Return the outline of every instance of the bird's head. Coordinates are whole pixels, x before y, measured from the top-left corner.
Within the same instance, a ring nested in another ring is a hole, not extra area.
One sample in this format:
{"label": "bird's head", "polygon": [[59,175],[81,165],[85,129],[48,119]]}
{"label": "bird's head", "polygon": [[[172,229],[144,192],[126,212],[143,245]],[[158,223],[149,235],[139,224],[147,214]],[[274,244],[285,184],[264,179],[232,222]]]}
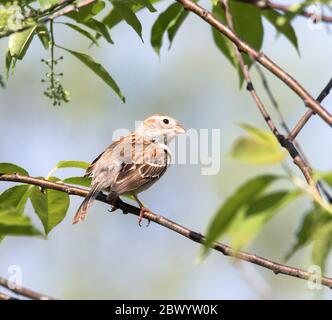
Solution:
{"label": "bird's head", "polygon": [[151,140],[158,142],[167,144],[178,134],[185,133],[185,130],[181,124],[175,119],[169,116],[165,115],[157,114],[150,116],[142,122],[142,123],[137,129],[135,133],[142,136],[146,139]]}

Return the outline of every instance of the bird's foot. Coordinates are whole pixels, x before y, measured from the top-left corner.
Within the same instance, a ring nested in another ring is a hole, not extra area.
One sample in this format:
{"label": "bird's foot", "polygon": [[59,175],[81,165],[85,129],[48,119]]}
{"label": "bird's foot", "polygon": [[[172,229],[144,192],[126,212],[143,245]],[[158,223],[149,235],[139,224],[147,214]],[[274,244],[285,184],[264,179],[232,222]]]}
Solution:
{"label": "bird's foot", "polygon": [[116,204],[119,199],[119,197],[117,196],[115,197],[113,193],[109,193],[107,196],[107,200],[109,201],[111,205],[111,209],[107,211],[112,212],[113,212],[117,210],[118,209],[119,209],[116,205]]}
{"label": "bird's foot", "polygon": [[[152,212],[149,209],[143,206],[140,209],[140,214],[138,218],[138,223],[141,228],[141,222],[143,219],[145,212]],[[148,222],[146,226],[147,227],[149,226],[150,222],[149,218],[148,220],[147,218]]]}
{"label": "bird's foot", "polygon": [[113,212],[117,210],[118,208],[114,206],[111,206],[111,209],[108,209],[108,212]]}

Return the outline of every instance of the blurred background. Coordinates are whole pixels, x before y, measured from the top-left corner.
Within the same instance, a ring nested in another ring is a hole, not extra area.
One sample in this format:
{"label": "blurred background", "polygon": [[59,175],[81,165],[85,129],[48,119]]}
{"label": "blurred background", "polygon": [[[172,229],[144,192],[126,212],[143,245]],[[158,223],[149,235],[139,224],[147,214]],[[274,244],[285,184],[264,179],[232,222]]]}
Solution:
{"label": "blurred background", "polygon": [[[151,26],[156,17],[147,11],[138,14],[143,24],[144,44],[130,27],[122,23],[112,30],[113,46],[103,43],[101,48],[89,48],[89,42],[60,25],[56,25],[55,42],[89,54],[104,65],[118,83],[128,100],[124,105],[107,86],[77,60],[58,49],[55,54],[65,56],[56,69],[64,73],[63,84],[71,94],[72,102],[55,108],[42,93],[47,87],[40,81],[47,69],[40,60],[49,56],[36,38],[23,63],[18,61],[14,76],[8,81],[6,90],[0,90],[0,161],[15,163],[27,169],[32,176],[45,176],[59,160],[84,160],[90,162],[111,142],[113,131],[119,128],[133,129],[135,120],[142,120],[152,113],[166,113],[180,120],[187,129],[221,129],[221,170],[217,175],[201,176],[201,165],[173,165],[155,186],[141,195],[142,200],[154,211],[198,232],[205,232],[209,221],[225,198],[247,179],[259,173],[283,172],[278,166],[255,166],[231,160],[227,155],[232,143],[243,132],[236,124],[244,122],[263,128],[267,128],[246,90],[239,90],[237,73],[213,44],[210,27],[192,13],[175,38],[172,49],[168,51],[166,42],[159,58],[149,43]],[[108,213],[106,204],[98,203],[94,204],[85,223],[72,227],[71,219],[82,199],[73,197],[70,208],[64,221],[50,233],[48,239],[7,237],[0,246],[0,275],[8,276],[8,266],[19,265],[23,272],[23,285],[58,298],[101,299],[284,299],[332,298],[330,289],[309,290],[305,281],[283,276],[247,263],[236,262],[214,251],[200,264],[196,263],[199,245],[153,223],[148,227],[138,227],[136,217],[118,212]],[[267,25],[265,30],[263,51],[298,80],[313,96],[317,96],[330,78],[332,69],[330,32],[324,24],[314,29],[308,27],[307,19],[297,18],[295,25],[299,41],[300,55],[283,37],[276,39],[275,31]],[[248,251],[280,262],[295,240],[294,235],[303,214],[310,204],[302,198],[283,210],[273,218],[250,246]],[[299,135],[299,140],[315,169],[331,171],[332,145],[331,129],[315,116]],[[303,104],[285,85],[267,73],[266,74],[289,125],[293,126],[305,111]],[[310,265],[310,249],[304,248],[289,261],[290,265],[307,269]],[[272,116],[276,116],[254,70],[252,74],[257,88],[270,109]],[[57,172],[58,177],[66,177],[83,174],[81,170],[63,169]],[[25,209],[42,231],[40,223],[29,204]],[[0,41],[0,50],[4,53],[7,39]],[[332,276],[331,258],[325,274]],[[329,108],[332,99],[331,95],[322,103]],[[13,184],[1,183],[0,192]],[[166,8],[167,2],[157,5],[158,11]],[[0,70],[4,75],[4,64]]]}

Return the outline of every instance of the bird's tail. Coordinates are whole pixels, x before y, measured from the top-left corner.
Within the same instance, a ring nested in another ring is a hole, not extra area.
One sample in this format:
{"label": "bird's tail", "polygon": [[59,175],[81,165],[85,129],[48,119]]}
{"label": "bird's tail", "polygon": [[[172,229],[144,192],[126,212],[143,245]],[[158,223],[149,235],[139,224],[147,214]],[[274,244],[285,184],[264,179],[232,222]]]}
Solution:
{"label": "bird's tail", "polygon": [[103,184],[101,183],[96,183],[91,189],[80,206],[73,219],[72,224],[75,224],[79,222],[83,221],[86,215],[88,210],[92,203],[96,198],[103,188]]}

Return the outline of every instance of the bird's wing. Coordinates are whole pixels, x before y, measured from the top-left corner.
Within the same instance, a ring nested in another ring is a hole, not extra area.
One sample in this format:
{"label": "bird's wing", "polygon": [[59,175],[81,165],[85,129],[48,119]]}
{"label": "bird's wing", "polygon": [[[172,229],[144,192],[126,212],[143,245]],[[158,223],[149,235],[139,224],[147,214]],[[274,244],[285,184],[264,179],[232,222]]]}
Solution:
{"label": "bird's wing", "polygon": [[99,156],[92,161],[88,168],[87,168],[84,176],[86,177],[90,177],[94,168],[95,164],[101,157],[105,152],[104,150],[100,155],[99,153]]}
{"label": "bird's wing", "polygon": [[121,144],[123,140],[123,138],[115,141],[105,149],[105,151],[100,154],[90,165],[87,169],[85,175],[85,176],[89,177],[93,177],[98,175],[101,172],[105,171],[112,170],[112,168],[118,164],[117,153],[118,152],[114,152]]}
{"label": "bird's wing", "polygon": [[155,143],[148,142],[143,139],[138,139],[133,133],[119,140],[115,141],[101,154],[92,162],[86,172],[86,176],[92,177],[94,184],[102,181],[105,189],[110,187],[112,191],[119,194],[134,191],[160,178],[166,170],[169,163],[169,154],[167,150]]}
{"label": "bird's wing", "polygon": [[132,163],[128,163],[124,164],[111,185],[111,190],[119,194],[135,191],[159,179],[165,172],[168,166],[169,161],[169,157],[166,150],[157,145],[153,145],[149,144],[147,146],[143,146],[144,151],[134,155]]}

